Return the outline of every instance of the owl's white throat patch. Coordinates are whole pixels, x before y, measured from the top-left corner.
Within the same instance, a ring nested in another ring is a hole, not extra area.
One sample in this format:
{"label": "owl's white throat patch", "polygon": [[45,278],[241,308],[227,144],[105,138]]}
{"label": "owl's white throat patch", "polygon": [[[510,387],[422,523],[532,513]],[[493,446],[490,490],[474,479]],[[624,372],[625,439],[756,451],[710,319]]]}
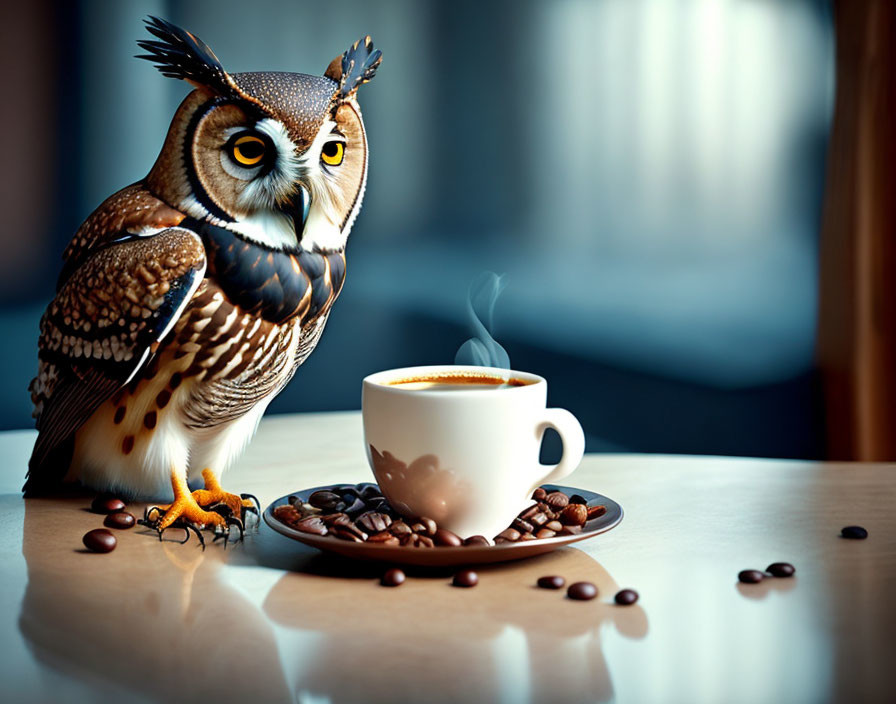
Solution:
{"label": "owl's white throat patch", "polygon": [[279,211],[261,210],[239,220],[226,224],[225,227],[243,236],[249,240],[272,249],[295,249],[298,245],[298,238],[291,218]]}

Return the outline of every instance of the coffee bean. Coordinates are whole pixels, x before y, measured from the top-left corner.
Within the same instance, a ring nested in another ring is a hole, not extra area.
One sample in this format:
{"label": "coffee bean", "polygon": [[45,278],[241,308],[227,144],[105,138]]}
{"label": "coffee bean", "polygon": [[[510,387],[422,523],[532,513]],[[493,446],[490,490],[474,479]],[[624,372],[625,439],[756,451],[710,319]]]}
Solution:
{"label": "coffee bean", "polygon": [[294,527],[303,518],[303,514],[293,505],[282,505],[275,508],[273,512],[275,518],[285,524]]}
{"label": "coffee bean", "polygon": [[88,550],[99,553],[108,553],[115,549],[118,541],[110,531],[103,529],[95,529],[90,531],[83,536],[83,543]]}
{"label": "coffee bean", "polygon": [[328,534],[328,529],[321,518],[316,516],[310,516],[300,520],[293,525],[299,531],[311,534],[322,535],[320,536]]}
{"label": "coffee bean", "polygon": [[518,542],[530,541],[536,539],[536,536],[532,533],[522,533]]}
{"label": "coffee bean", "polygon": [[515,541],[519,540],[520,536],[519,531],[513,528],[507,528],[496,537],[505,539],[509,541]]}
{"label": "coffee bean", "polygon": [[323,523],[328,526],[347,526],[352,523],[352,519],[345,513],[341,512],[326,514],[318,516]]}
{"label": "coffee bean", "polygon": [[340,526],[332,526],[329,531],[329,535],[340,539],[352,542],[363,542],[367,539],[367,534],[359,530],[353,526]]}
{"label": "coffee bean", "polygon": [[308,501],[312,506],[325,510],[333,510],[339,503],[344,503],[340,495],[328,490],[319,490],[314,492],[309,496]]}
{"label": "coffee bean", "polygon": [[517,517],[523,520],[527,520],[541,511],[537,503],[523,510]]}
{"label": "coffee bean", "polygon": [[556,531],[553,530],[546,527],[539,529],[535,534],[536,539],[542,539],[554,537],[556,535]]}
{"label": "coffee bean", "polygon": [[294,495],[290,495],[289,497],[288,495],[288,502],[290,506],[293,506],[298,503],[301,507],[302,501],[298,496]]}
{"label": "coffee bean", "polygon": [[629,605],[633,604],[638,600],[639,596],[637,592],[631,589],[625,589],[618,591],[614,598],[616,604],[621,605]]}
{"label": "coffee bean", "polygon": [[479,535],[475,535],[464,539],[463,544],[465,546],[489,546],[490,542],[483,536]]}
{"label": "coffee bean", "polygon": [[584,525],[587,519],[588,508],[585,505],[576,503],[570,503],[561,511],[560,518],[560,522],[564,525],[573,525],[580,526]]}
{"label": "coffee bean", "polygon": [[569,502],[572,504],[578,504],[585,505],[587,504],[587,500],[579,494],[574,494],[569,497]]}
{"label": "coffee bean", "polygon": [[374,497],[366,500],[367,506],[372,510],[392,515],[394,513],[391,507],[388,503],[385,497]]}
{"label": "coffee bean", "polygon": [[406,575],[401,569],[393,568],[384,573],[381,579],[381,585],[389,587],[395,587],[404,583],[406,579]]}
{"label": "coffee bean", "polygon": [[857,540],[866,539],[868,536],[868,532],[864,527],[858,526],[847,526],[841,529],[841,536],[844,538]]}
{"label": "coffee bean", "polygon": [[548,515],[542,512],[539,512],[534,515],[530,517],[529,522],[535,527],[542,526],[549,521]]}
{"label": "coffee bean", "polygon": [[101,494],[94,499],[91,505],[91,510],[96,513],[105,514],[122,511],[126,508],[126,504],[119,498],[105,494]]}
{"label": "coffee bean", "polygon": [[795,572],[795,568],[789,563],[778,562],[770,564],[765,571],[776,577],[792,577]]}
{"label": "coffee bean", "polygon": [[587,520],[591,520],[599,517],[604,515],[607,511],[606,506],[602,505],[595,506],[589,506],[587,514]]}
{"label": "coffee bean", "polygon": [[751,569],[743,570],[738,574],[739,582],[751,584],[761,582],[764,577],[763,573],[757,570]]}
{"label": "coffee bean", "polygon": [[404,535],[410,534],[412,531],[411,527],[407,525],[404,521],[399,520],[393,522],[389,529],[392,534],[400,537]]}
{"label": "coffee bean", "polygon": [[453,582],[453,586],[469,588],[477,585],[479,580],[477,573],[471,570],[462,570],[454,575]]}
{"label": "coffee bean", "polygon": [[332,487],[330,491],[337,493],[342,496],[347,495],[353,498],[359,496],[359,490],[355,484],[339,484]]}
{"label": "coffee bean", "polygon": [[596,586],[592,583],[583,581],[574,583],[568,588],[567,593],[568,598],[575,600],[590,600],[596,597],[598,593]]}
{"label": "coffee bean", "polygon": [[576,525],[568,525],[563,527],[558,533],[558,535],[575,535],[582,534],[583,530],[582,526]]}
{"label": "coffee bean", "polygon": [[346,506],[343,510],[348,515],[354,519],[356,517],[368,509],[367,504],[361,499],[355,496],[352,502],[345,502]]}
{"label": "coffee bean", "polygon": [[420,533],[422,534],[426,532],[426,526],[422,523],[418,521],[414,523],[410,526],[412,533]]}
{"label": "coffee bean", "polygon": [[438,528],[437,524],[433,519],[425,517],[421,517],[417,520],[424,526],[424,533],[429,536],[433,536]]}
{"label": "coffee bean", "polygon": [[368,533],[376,533],[384,531],[392,524],[392,519],[388,515],[372,511],[369,511],[359,516],[355,521],[357,526]]}
{"label": "coffee bean", "polygon": [[538,501],[542,501],[547,497],[547,492],[543,488],[539,487],[533,492],[532,499]]}
{"label": "coffee bean", "polygon": [[137,521],[131,513],[123,511],[118,511],[107,515],[103,523],[103,525],[110,528],[123,529],[127,529],[133,527]]}
{"label": "coffee bean", "polygon": [[533,530],[533,525],[525,520],[516,517],[510,526],[521,533],[531,533]]}
{"label": "coffee bean", "polygon": [[569,497],[563,493],[558,491],[549,493],[545,498],[545,501],[551,509],[556,510],[561,509],[569,504]]}
{"label": "coffee bean", "polygon": [[395,546],[400,544],[399,539],[388,531],[373,534],[369,536],[367,540],[368,543],[382,544],[386,545]]}
{"label": "coffee bean", "polygon": [[565,584],[565,580],[562,576],[546,576],[540,577],[537,581],[537,586],[544,589],[555,589],[553,590],[561,589]]}
{"label": "coffee bean", "polygon": [[400,543],[403,547],[424,548],[430,548],[434,547],[433,541],[430,537],[417,533],[409,533],[400,537]]}
{"label": "coffee bean", "polygon": [[456,547],[461,546],[463,543],[462,539],[456,534],[444,528],[438,528],[433,535],[434,544],[439,546]]}
{"label": "coffee bean", "polygon": [[359,497],[368,502],[375,498],[381,498],[382,494],[378,487],[374,484],[362,484],[357,487],[359,490]]}
{"label": "coffee bean", "polygon": [[563,527],[559,520],[551,520],[545,524],[544,528],[555,532],[559,531]]}

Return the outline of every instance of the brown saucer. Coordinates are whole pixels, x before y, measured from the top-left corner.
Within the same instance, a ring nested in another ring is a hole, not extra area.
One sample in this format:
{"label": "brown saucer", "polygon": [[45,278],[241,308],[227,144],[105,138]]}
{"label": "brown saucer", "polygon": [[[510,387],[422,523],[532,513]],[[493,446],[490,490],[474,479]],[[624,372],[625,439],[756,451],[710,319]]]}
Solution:
{"label": "brown saucer", "polygon": [[[288,496],[281,497],[267,507],[263,515],[264,520],[271,528],[285,536],[321,550],[338,554],[352,559],[380,561],[398,564],[434,567],[492,563],[519,559],[546,553],[568,544],[594,537],[613,528],[621,522],[623,515],[622,507],[613,500],[599,494],[578,488],[549,484],[542,487],[547,491],[561,491],[567,495],[578,494],[587,500],[588,505],[605,505],[607,509],[605,514],[587,522],[580,534],[485,546],[416,548],[369,543],[358,543],[327,536],[320,536],[301,532],[282,523],[273,516],[273,510],[278,506],[288,503]],[[313,492],[323,489],[331,489],[334,485],[315,487],[289,494],[306,501]]]}

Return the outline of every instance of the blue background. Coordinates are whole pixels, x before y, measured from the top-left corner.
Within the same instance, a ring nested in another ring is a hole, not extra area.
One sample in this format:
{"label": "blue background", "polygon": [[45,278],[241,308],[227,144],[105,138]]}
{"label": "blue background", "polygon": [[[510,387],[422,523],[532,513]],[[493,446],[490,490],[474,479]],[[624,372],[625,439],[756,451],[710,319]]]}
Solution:
{"label": "blue background", "polygon": [[358,409],[361,377],[378,369],[415,364],[449,363],[467,336],[466,302],[469,285],[484,270],[507,275],[495,312],[495,336],[508,351],[512,366],[547,377],[550,403],[571,409],[585,426],[589,449],[813,457],[822,455],[821,415],[813,362],[817,297],[817,249],[833,94],[833,33],[828,3],[805,1],[644,2],[637,0],[530,2],[295,2],[222,0],[215,2],[37,2],[8,18],[3,80],[20,104],[2,118],[7,165],[3,172],[4,253],[0,268],[0,428],[31,427],[27,384],[35,372],[38,317],[52,294],[63,248],[80,223],[105,197],[147,173],[188,85],[164,78],[146,62],[133,59],[145,14],[162,15],[205,39],[230,71],[285,70],[318,74],[355,39],[369,33],[385,54],[381,71],[360,93],[371,149],[368,194],[348,244],[348,279],[319,347],[268,412]]}

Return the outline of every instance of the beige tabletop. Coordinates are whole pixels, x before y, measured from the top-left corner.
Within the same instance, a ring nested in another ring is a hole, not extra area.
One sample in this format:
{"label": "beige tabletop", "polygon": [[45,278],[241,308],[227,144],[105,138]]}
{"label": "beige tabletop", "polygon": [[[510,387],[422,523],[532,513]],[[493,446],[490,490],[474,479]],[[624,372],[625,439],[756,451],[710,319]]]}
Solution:
{"label": "beige tabletop", "polygon": [[[3,701],[330,702],[758,702],[895,701],[896,677],[896,465],[840,464],[710,457],[591,454],[565,483],[605,494],[622,504],[626,518],[613,531],[542,557],[479,569],[480,583],[474,590],[450,587],[450,573],[415,573],[397,590],[378,586],[381,568],[329,558],[277,534],[264,525],[231,548],[162,542],[141,528],[119,533],[119,548],[106,556],[84,552],[81,535],[102,523],[82,499],[22,499],[18,493],[34,432],[0,433],[0,570],[0,679]],[[289,492],[318,484],[369,481],[358,413],[276,416],[265,420],[243,460],[225,475],[224,488],[255,493],[264,505]],[[601,594],[594,602],[576,602],[533,586],[546,573],[595,582]],[[794,563],[797,577],[740,585],[736,574],[743,568],[763,569],[774,560]],[[612,605],[613,594],[622,586],[637,589],[641,600],[631,608]],[[838,538],[841,526],[863,524],[871,535],[865,542]]]}

